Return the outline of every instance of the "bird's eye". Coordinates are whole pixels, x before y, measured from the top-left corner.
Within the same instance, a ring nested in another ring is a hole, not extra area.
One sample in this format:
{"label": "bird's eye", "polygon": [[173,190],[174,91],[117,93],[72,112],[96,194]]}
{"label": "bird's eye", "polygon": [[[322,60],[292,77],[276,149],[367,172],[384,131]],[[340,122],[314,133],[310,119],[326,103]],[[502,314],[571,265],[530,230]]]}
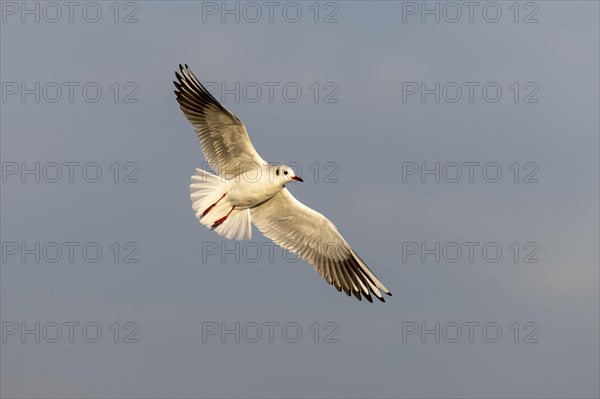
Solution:
{"label": "bird's eye", "polygon": [[279,176],[279,168],[277,168],[276,171],[276,175]]}
{"label": "bird's eye", "polygon": [[284,175],[288,175],[288,171],[284,171]]}

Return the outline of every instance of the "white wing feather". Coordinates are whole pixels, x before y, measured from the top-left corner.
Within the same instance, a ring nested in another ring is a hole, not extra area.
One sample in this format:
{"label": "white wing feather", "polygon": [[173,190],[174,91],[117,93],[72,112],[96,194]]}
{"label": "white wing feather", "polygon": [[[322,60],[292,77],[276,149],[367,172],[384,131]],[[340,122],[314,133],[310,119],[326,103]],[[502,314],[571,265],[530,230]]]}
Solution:
{"label": "white wing feather", "polygon": [[344,290],[348,295],[353,294],[359,299],[361,294],[371,301],[370,292],[384,302],[381,292],[391,295],[389,291],[377,278],[339,233],[334,224],[321,214],[306,206],[292,196],[292,194],[284,187],[279,193],[264,203],[251,209],[252,221],[264,235],[279,245],[309,262],[325,281],[335,286],[338,291]]}
{"label": "white wing feather", "polygon": [[177,89],[175,93],[181,109],[186,117],[194,127],[201,144],[203,152],[211,168],[221,176],[229,179],[243,172],[264,164],[265,162],[256,151],[250,140],[245,127],[237,116],[223,107],[197,79],[187,65],[180,66],[181,75],[176,72],[177,81],[174,83]]}

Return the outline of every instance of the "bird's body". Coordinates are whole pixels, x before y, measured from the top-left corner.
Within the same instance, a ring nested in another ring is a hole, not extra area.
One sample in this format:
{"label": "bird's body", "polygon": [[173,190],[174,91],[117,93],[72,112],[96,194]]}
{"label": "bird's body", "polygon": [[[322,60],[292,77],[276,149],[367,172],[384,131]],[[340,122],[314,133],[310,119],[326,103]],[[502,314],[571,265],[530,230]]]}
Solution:
{"label": "bird's body", "polygon": [[215,99],[196,78],[188,67],[179,66],[182,75],[176,74],[178,80],[175,84],[177,99],[185,115],[194,126],[201,143],[203,151],[212,169],[216,171],[217,175],[197,168],[190,186],[192,206],[200,222],[217,233],[231,239],[251,238],[251,223],[255,224],[262,233],[279,245],[309,262],[324,280],[360,300],[361,294],[371,301],[371,293],[384,302],[381,292],[391,295],[339,233],[334,225],[324,216],[296,200],[285,186],[292,181],[304,181],[287,165],[272,165],[262,159],[252,145],[242,122]]}
{"label": "bird's body", "polygon": [[247,209],[252,208],[262,203],[276,195],[284,187],[284,182],[274,178],[273,170],[277,167],[266,163],[262,165],[247,165],[242,172],[229,181],[226,187],[230,201],[241,208]]}
{"label": "bird's body", "polygon": [[249,226],[251,218],[250,211],[268,201],[280,192],[289,180],[302,180],[292,174],[293,172],[285,166],[278,166],[265,163],[261,164],[246,164],[243,171],[226,179],[212,174],[201,169],[196,169],[196,175],[192,177],[192,184],[190,185],[192,204],[198,218],[202,223],[228,238],[251,238],[251,230]]}

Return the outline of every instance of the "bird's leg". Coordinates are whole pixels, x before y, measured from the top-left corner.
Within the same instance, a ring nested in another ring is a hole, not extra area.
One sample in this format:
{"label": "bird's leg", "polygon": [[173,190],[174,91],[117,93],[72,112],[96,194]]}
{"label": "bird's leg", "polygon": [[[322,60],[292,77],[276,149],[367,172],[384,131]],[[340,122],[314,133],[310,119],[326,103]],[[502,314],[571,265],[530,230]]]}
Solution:
{"label": "bird's leg", "polygon": [[218,203],[221,200],[225,197],[226,193],[224,193],[217,202],[214,203],[207,208],[202,214],[202,216],[204,216],[212,210]]}
{"label": "bird's leg", "polygon": [[213,229],[217,227],[223,223],[233,211],[235,208],[235,206],[231,208],[231,209],[227,214],[227,215],[215,221],[212,226]]}

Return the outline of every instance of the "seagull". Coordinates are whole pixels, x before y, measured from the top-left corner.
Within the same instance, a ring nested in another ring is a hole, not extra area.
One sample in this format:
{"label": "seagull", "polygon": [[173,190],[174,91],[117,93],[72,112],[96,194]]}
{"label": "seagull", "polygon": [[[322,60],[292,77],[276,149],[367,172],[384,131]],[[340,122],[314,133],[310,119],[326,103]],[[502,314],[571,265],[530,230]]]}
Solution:
{"label": "seagull", "polygon": [[371,294],[385,303],[382,293],[391,294],[340,234],[334,224],[320,213],[308,207],[296,199],[285,186],[292,182],[304,182],[289,166],[283,164],[273,165],[263,160],[252,145],[245,126],[238,117],[221,105],[199,81],[188,66],[179,64],[180,73],[174,72],[178,81],[174,81],[176,98],[185,116],[193,126],[200,141],[202,150],[214,174],[199,168],[191,178],[190,191],[192,207],[201,223],[226,238],[239,240],[252,237],[252,222],[270,240],[309,263],[329,285],[333,285],[339,292],[344,291],[349,297],[352,293],[359,301],[363,295],[369,302],[373,302]]}

